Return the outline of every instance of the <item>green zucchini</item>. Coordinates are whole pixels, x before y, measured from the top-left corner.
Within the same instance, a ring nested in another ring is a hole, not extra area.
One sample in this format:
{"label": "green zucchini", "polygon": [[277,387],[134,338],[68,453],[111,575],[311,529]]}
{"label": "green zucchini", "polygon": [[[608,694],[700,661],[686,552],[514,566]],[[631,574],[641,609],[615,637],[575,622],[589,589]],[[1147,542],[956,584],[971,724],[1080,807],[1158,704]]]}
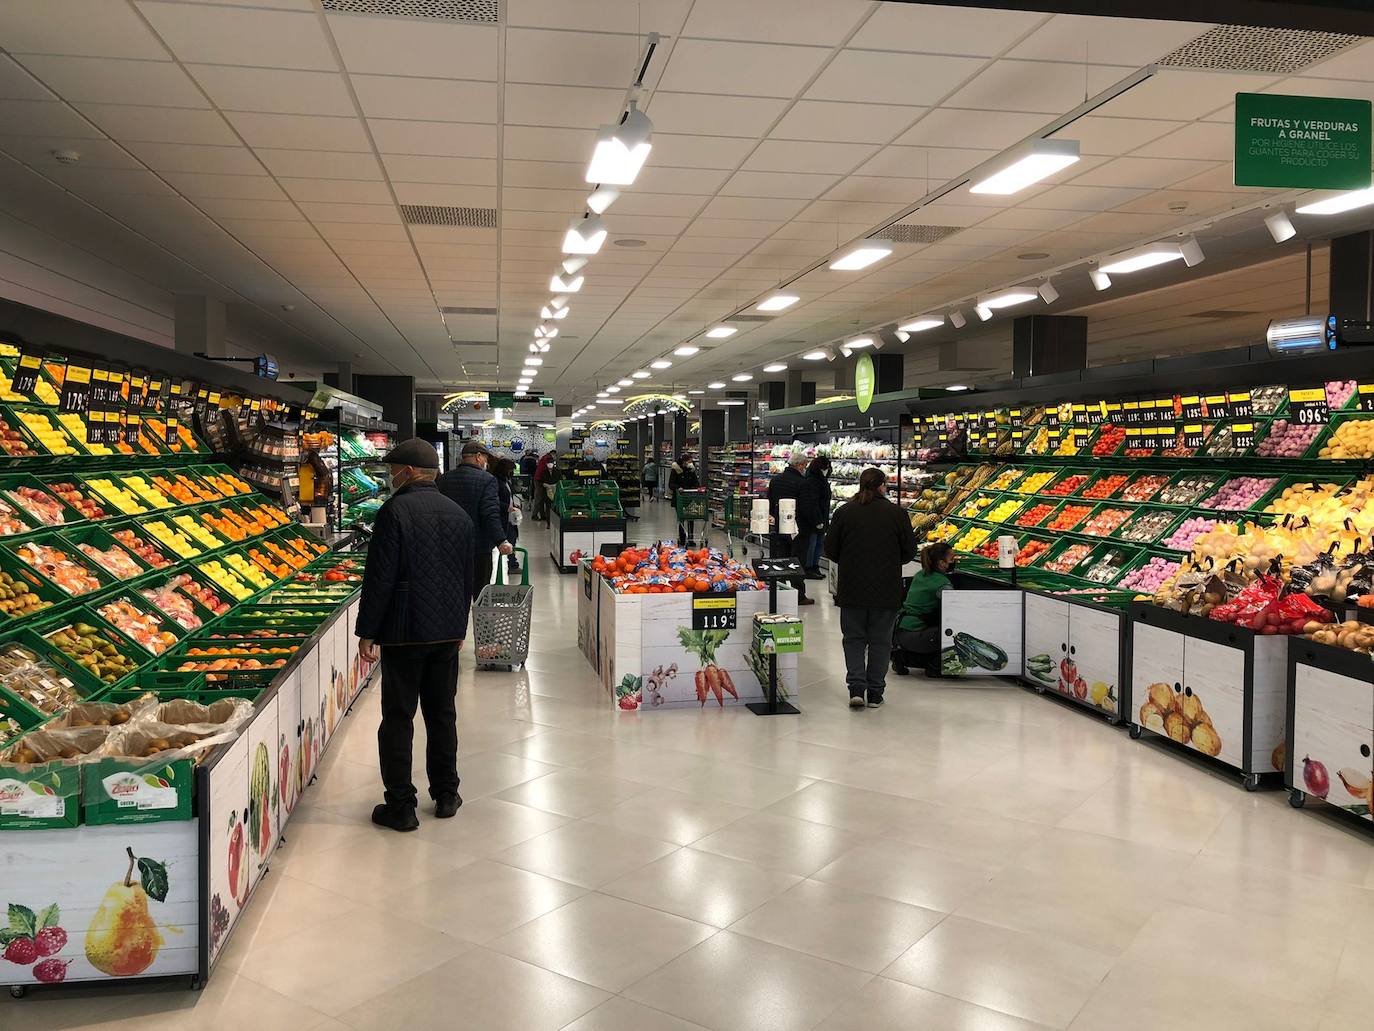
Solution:
{"label": "green zucchini", "polygon": [[965,666],[982,668],[992,671],[998,671],[1006,667],[1009,661],[1007,653],[996,645],[964,633],[956,633],[954,637],[954,647],[961,661]]}

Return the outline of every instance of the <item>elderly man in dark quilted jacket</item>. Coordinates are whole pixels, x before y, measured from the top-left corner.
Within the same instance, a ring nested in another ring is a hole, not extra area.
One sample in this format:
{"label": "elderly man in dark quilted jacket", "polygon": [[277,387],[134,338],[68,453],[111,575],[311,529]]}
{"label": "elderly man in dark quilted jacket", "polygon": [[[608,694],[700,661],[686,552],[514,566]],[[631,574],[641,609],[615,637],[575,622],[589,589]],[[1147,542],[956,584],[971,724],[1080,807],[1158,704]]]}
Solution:
{"label": "elderly man in dark quilted jacket", "polygon": [[469,440],[462,447],[459,465],[438,478],[438,489],[447,497],[459,504],[474,524],[475,540],[471,596],[474,601],[491,579],[493,571],[492,549],[499,549],[502,556],[511,555],[514,546],[506,540],[505,519],[500,509],[498,484],[495,477],[487,471],[488,463],[494,459],[493,453],[478,441]]}
{"label": "elderly man in dark quilted jacket", "polygon": [[386,800],[372,811],[372,822],[401,832],[417,829],[416,792],[411,773],[414,715],[419,705],[427,735],[426,770],[437,817],[452,817],[463,802],[458,794],[456,696],[460,652],[467,630],[475,535],[473,523],[458,504],[441,494],[434,483],[440,462],[432,444],[417,437],[398,444],[384,459],[391,467],[392,494],[378,512],[369,546],[356,628],[362,658],[381,663],[381,724],[378,731],[379,759]]}

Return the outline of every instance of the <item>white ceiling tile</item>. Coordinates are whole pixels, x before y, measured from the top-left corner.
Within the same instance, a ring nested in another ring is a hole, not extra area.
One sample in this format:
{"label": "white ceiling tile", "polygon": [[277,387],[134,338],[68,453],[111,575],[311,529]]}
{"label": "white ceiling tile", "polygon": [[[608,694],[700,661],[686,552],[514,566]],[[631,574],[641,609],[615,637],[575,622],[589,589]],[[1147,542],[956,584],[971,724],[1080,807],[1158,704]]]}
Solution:
{"label": "white ceiling tile", "polygon": [[172,63],[77,57],[35,55],[23,58],[23,63],[61,97],[69,101],[198,108],[206,108],[210,106],[186,74]]}
{"label": "white ceiling tile", "polygon": [[261,149],[255,152],[273,175],[281,177],[332,179],[376,180],[382,178],[381,169],[373,154],[362,154],[306,151],[285,149]]}
{"label": "white ceiling tile", "polygon": [[12,137],[0,137],[0,149],[19,160],[42,171],[56,164],[52,156],[54,150],[75,149],[80,154],[83,167],[106,168],[139,168],[139,162],[124,149],[112,141],[92,139],[79,140],[67,137],[49,137],[16,136]]}
{"label": "white ceiling tile", "polygon": [[[313,223],[321,235],[331,242],[336,240],[347,241],[369,241],[373,240],[390,241],[402,241],[407,240],[406,228],[398,223],[390,225],[344,222],[336,223],[318,221]],[[412,227],[417,231],[427,227]]]}
{"label": "white ceiling tile", "polygon": [[191,64],[186,68],[220,109],[228,111],[242,111],[350,116],[355,114],[355,108],[343,76],[335,72],[304,71],[201,64]]}
{"label": "white ceiling tile", "polygon": [[901,178],[876,178],[864,176],[851,176],[843,179],[825,194],[823,200],[871,201],[914,204],[924,193],[924,184]]}
{"label": "white ceiling tile", "polygon": [[235,236],[248,239],[263,238],[313,239],[318,235],[310,223],[302,221],[259,220],[251,219],[219,219],[218,223]]}
{"label": "white ceiling tile", "polygon": [[131,58],[167,61],[169,56],[130,6],[105,0],[62,0],[62,2],[32,3],[9,3],[0,5],[0,38],[9,52]]}
{"label": "white ceiling tile", "polygon": [[1234,192],[1213,192],[1198,190],[1169,189],[1156,191],[1117,207],[1114,211],[1161,214],[1172,211],[1170,206],[1187,205],[1186,212],[1190,218],[1217,213],[1232,207],[1247,198]]}
{"label": "white ceiling tile", "polygon": [[497,131],[494,125],[463,123],[370,119],[368,124],[379,151],[394,154],[412,154],[438,156],[495,158],[497,154]]}
{"label": "white ceiling tile", "polygon": [[420,76],[447,79],[458,77],[466,79],[495,81],[498,31],[495,26],[430,19],[384,18],[331,13],[326,17],[349,73]]}
{"label": "white ceiling tile", "polygon": [[386,118],[465,122],[495,122],[497,106],[496,88],[493,83],[364,75],[355,74],[349,77],[364,113],[370,118]]}
{"label": "white ceiling tile", "polygon": [[1374,82],[1365,82],[1342,79],[1291,77],[1271,85],[1263,91],[1289,95],[1374,100]]}
{"label": "white ceiling tile", "polygon": [[417,155],[399,155],[383,154],[382,158],[391,179],[413,182],[487,184],[494,185],[496,181],[496,161],[487,159],[438,157]]}
{"label": "white ceiling tile", "polygon": [[390,191],[383,181],[359,181],[328,179],[282,177],[279,181],[283,189],[295,200],[338,203],[391,204],[392,200]]}
{"label": "white ceiling tile", "polygon": [[288,222],[305,220],[296,205],[287,200],[221,199],[201,198],[194,203],[208,215],[216,220],[231,219],[258,219]]}
{"label": "white ceiling tile", "polygon": [[1129,238],[1167,232],[1186,220],[1189,216],[1174,214],[1157,214],[1114,211],[1095,214],[1074,225],[1072,232],[1111,234]]}
{"label": "white ceiling tile", "polygon": [[846,173],[878,151],[874,146],[795,141],[763,140],[744,164],[744,169],[764,171],[799,171],[817,173]]}
{"label": "white ceiling tile", "polygon": [[81,104],[81,111],[115,139],[126,141],[178,143],[218,146],[237,146],[239,141],[230,127],[218,112],[198,109],[95,104]]}
{"label": "white ceiling tile", "polygon": [[720,170],[688,169],[655,166],[651,155],[649,163],[644,167],[636,181],[635,190],[642,190],[648,193],[657,193],[686,195],[695,194],[707,195],[715,193],[729,176],[728,172]]}
{"label": "white ceiling tile", "polygon": [[753,249],[756,245],[753,241],[730,237],[681,237],[673,247],[673,252],[681,254],[694,253],[734,256],[743,254]]}
{"label": "white ceiling tile", "polygon": [[399,202],[403,204],[414,204],[468,207],[495,207],[497,203],[497,189],[493,186],[487,186],[441,183],[414,183],[397,181],[393,184]]}
{"label": "white ceiling tile", "polygon": [[872,8],[872,4],[858,0],[832,0],[826,3],[797,3],[792,0],[752,0],[742,3],[731,0],[696,0],[682,32],[687,37],[831,46],[838,45]]}
{"label": "white ceiling tile", "polygon": [[[594,131],[586,128],[560,129],[541,127],[506,125],[504,131],[503,158],[508,160],[562,161],[580,164],[587,162],[595,137]],[[652,154],[656,160],[664,133],[654,132]]]}
{"label": "white ceiling tile", "polygon": [[1046,15],[1035,12],[969,9],[927,4],[883,3],[848,43],[849,47],[929,53],[992,56],[998,54],[1046,20]]}
{"label": "white ceiling tile", "polygon": [[818,197],[837,181],[835,176],[800,173],[742,171],[734,174],[719,190],[722,196],[799,198],[812,199]]}
{"label": "white ceiling tile", "polygon": [[646,109],[653,119],[656,130],[665,132],[744,137],[754,139],[763,135],[788,105],[785,100],[747,96],[710,96],[694,94],[678,94],[660,91],[652,96]]}
{"label": "white ceiling tile", "polygon": [[706,199],[700,195],[666,194],[656,194],[642,193],[637,190],[622,195],[612,210],[612,214],[635,214],[677,216],[691,216],[699,212]]}
{"label": "white ceiling tile", "polygon": [[368,136],[358,118],[344,118],[309,115],[237,112],[229,112],[226,116],[248,145],[255,148],[278,148],[323,151],[341,151],[366,152],[372,149]]}
{"label": "white ceiling tile", "polygon": [[541,211],[553,211],[563,213],[566,221],[585,199],[585,191],[558,190],[527,188],[515,188],[503,182],[502,195],[502,206],[506,209]]}
{"label": "white ceiling tile", "polygon": [[982,68],[985,63],[982,59],[940,55],[913,55],[851,50],[845,50],[837,55],[807,90],[807,98],[879,103],[897,101],[924,106],[934,104]]}
{"label": "white ceiling tile", "polygon": [[1325,61],[1303,70],[1303,76],[1344,79],[1363,81],[1374,61],[1374,40],[1368,40],[1349,47]]}
{"label": "white ceiling tile", "polygon": [[705,217],[725,219],[735,218],[746,219],[784,219],[794,217],[806,204],[805,200],[728,197],[716,197],[707,204],[702,213]]}
{"label": "white ceiling tile", "polygon": [[1204,161],[1137,157],[1132,156],[1113,159],[1094,169],[1072,177],[1072,184],[1079,186],[1096,186],[1129,187],[1156,189],[1165,187],[1208,170],[1213,163]]}
{"label": "white ceiling tile", "polygon": [[1185,123],[1164,120],[1102,117],[1089,115],[1078,119],[1052,135],[1056,138],[1078,140],[1083,155],[1122,155],[1133,151],[1177,129]]}
{"label": "white ceiling tile", "polygon": [[733,219],[715,219],[702,217],[693,220],[684,233],[685,236],[712,236],[725,237],[730,236],[758,240],[762,240],[779,228],[783,224],[775,220],[768,221]]}
{"label": "white ceiling tile", "polygon": [[12,59],[0,53],[0,97],[18,100],[51,100],[55,99],[52,93]]}
{"label": "white ceiling tile", "polygon": [[[754,141],[738,138],[695,135],[679,135],[660,132],[655,132],[652,143],[653,147],[649,161],[652,164],[689,168],[705,168],[732,169],[738,166],[754,147]],[[587,141],[583,138],[582,157],[589,153]]]}
{"label": "white ceiling tile", "polygon": [[1048,61],[1069,61],[1142,66],[1154,62],[1205,32],[1213,26],[1202,22],[1174,22],[1141,18],[1117,18],[1074,15],[1057,15],[1010,51],[1009,56]]}
{"label": "white ceiling tile", "polygon": [[140,160],[156,171],[226,174],[261,175],[263,170],[261,164],[247,148],[238,146],[226,147],[144,142],[129,142],[126,147]]}
{"label": "white ceiling tile", "polygon": [[872,225],[891,219],[905,204],[889,202],[884,203],[857,201],[832,201],[826,200],[813,202],[798,217],[805,220],[832,223],[843,221],[865,223]]}
{"label": "white ceiling tile", "polygon": [[1021,202],[1021,207],[1034,208],[1050,208],[1060,210],[1075,210],[1087,212],[1100,212],[1128,202],[1142,195],[1145,191],[1137,189],[1064,185],[1057,185]]}
{"label": "white ceiling tile", "polygon": [[1036,209],[1017,207],[995,213],[978,224],[982,226],[999,227],[1040,231],[1061,229],[1083,219],[1086,214],[1082,211],[1043,209]]}
{"label": "white ceiling tile", "polygon": [[901,145],[932,147],[962,147],[995,150],[1002,150],[1039,131],[1049,119],[1040,115],[1015,112],[963,109],[952,107],[942,107],[931,111],[897,141]]}
{"label": "white ceiling tile", "polygon": [[333,70],[337,67],[332,51],[316,17],[312,13],[216,7],[138,0],[137,6],[180,61],[315,70]]}
{"label": "white ceiling tile", "polygon": [[502,166],[502,184],[520,188],[531,187],[548,189],[585,191],[591,189],[584,181],[585,165],[568,162],[534,161],[522,161],[505,160]]}
{"label": "white ceiling tile", "polygon": [[761,97],[793,97],[809,80],[829,54],[826,49],[801,47],[687,39],[679,39],[676,44],[660,82],[662,90],[742,95]]}
{"label": "white ceiling tile", "polygon": [[[561,233],[567,227],[568,219],[565,212],[516,210],[502,208],[500,222],[503,228],[538,229]],[[545,268],[543,282],[547,283],[548,276]],[[468,189],[484,189],[486,188],[469,187]]]}
{"label": "white ceiling tile", "polygon": [[995,155],[996,151],[925,147],[905,147],[891,146],[884,149],[858,169],[858,175],[896,177],[926,181],[933,188],[952,178],[956,178]]}
{"label": "white ceiling tile", "polygon": [[104,139],[104,134],[68,105],[56,100],[22,100],[0,99],[0,135],[28,135],[63,136],[75,139]]}
{"label": "white ceiling tile", "polygon": [[555,127],[573,127],[594,128],[618,117],[624,98],[624,90],[583,87],[562,88],[553,86],[515,83],[506,85],[504,116],[507,124],[544,125]]}
{"label": "white ceiling tile", "polygon": [[[559,85],[622,88],[629,82],[643,51],[643,39],[631,34],[601,34],[584,31],[569,32],[543,29],[509,28],[506,33],[504,81]],[[651,63],[644,85],[646,89],[653,89],[662,61]]]}
{"label": "white ceiling tile", "polygon": [[1173,184],[1173,189],[1224,192],[1240,197],[1253,198],[1279,192],[1275,190],[1257,190],[1253,188],[1239,188],[1234,185],[1233,170],[1230,162],[1216,164],[1208,171]]}
{"label": "white ceiling tile", "polygon": [[1278,80],[1276,76],[1199,71],[1171,68],[1159,68],[1155,74],[1110,102],[1101,112],[1118,117],[1155,117],[1162,113],[1181,120],[1190,120],[1210,113],[1234,101],[1237,92],[1255,92]]}
{"label": "white ceiling tile", "polygon": [[105,193],[155,195],[169,195],[174,191],[160,177],[148,171],[136,169],[118,169],[54,165],[44,173],[54,181],[80,195],[90,197]]}
{"label": "white ceiling tile", "polygon": [[509,25],[529,26],[612,32],[657,31],[665,35],[676,35],[687,12],[692,6],[691,0],[599,0],[592,4],[569,5],[565,0],[506,0],[506,20]]}
{"label": "white ceiling tile", "polygon": [[796,103],[770,133],[771,138],[863,143],[886,143],[903,132],[923,112],[924,108],[889,105],[877,105],[807,100]]}
{"label": "white ceiling tile", "polygon": [[[1085,97],[1098,93],[1136,70],[1128,67],[1042,62],[1004,59],[997,61],[946,101],[948,107],[1001,111],[1015,111],[1059,115],[1071,110],[1083,102]],[[1151,107],[1144,111],[1119,109],[1120,97],[1098,111],[1110,115],[1149,117],[1164,113],[1179,114],[1168,107]]]}

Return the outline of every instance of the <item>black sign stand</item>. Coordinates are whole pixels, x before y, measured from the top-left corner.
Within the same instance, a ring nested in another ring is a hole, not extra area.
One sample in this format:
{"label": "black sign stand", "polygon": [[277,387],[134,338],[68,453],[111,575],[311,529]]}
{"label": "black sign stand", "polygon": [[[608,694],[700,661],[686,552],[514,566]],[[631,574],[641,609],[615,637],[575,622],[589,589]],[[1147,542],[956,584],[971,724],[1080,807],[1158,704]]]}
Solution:
{"label": "black sign stand", "polygon": [[[792,557],[778,558],[760,558],[754,560],[753,567],[756,578],[767,582],[769,593],[769,614],[777,614],[777,583],[782,580],[791,580],[802,576],[804,572],[798,560]],[[786,715],[800,714],[800,710],[789,702],[779,699],[777,677],[777,653],[769,653],[768,658],[769,678],[766,701],[745,703],[755,715]]]}

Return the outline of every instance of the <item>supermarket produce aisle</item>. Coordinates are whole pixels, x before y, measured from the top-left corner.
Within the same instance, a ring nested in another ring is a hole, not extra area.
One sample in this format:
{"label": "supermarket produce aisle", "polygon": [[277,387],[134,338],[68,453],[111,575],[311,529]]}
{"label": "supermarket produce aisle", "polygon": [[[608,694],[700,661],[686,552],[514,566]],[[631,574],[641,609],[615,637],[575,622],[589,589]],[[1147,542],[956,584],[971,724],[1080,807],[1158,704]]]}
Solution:
{"label": "supermarket produce aisle", "polygon": [[[372,827],[367,817],[380,795],[376,764],[377,688],[365,691],[288,827],[288,836],[206,990],[0,1000],[0,1027],[171,1029],[463,1029],[467,1031],[734,1031],[822,1029],[1269,1028],[1351,1031],[1368,1026],[1367,973],[1374,961],[1374,853],[1366,839],[1287,807],[1282,792],[1253,793],[1019,687],[892,678],[882,711],[847,710],[836,614],[826,598],[808,612],[799,717],[758,718],[739,708],[615,713],[576,645],[576,577],[553,575],[544,527],[525,524],[520,534],[534,557],[535,617],[529,669],[514,674],[475,672],[465,656],[459,691],[463,809],[447,822],[422,809],[420,831],[406,836]],[[638,542],[672,532],[669,506],[649,505],[630,533]]]}

